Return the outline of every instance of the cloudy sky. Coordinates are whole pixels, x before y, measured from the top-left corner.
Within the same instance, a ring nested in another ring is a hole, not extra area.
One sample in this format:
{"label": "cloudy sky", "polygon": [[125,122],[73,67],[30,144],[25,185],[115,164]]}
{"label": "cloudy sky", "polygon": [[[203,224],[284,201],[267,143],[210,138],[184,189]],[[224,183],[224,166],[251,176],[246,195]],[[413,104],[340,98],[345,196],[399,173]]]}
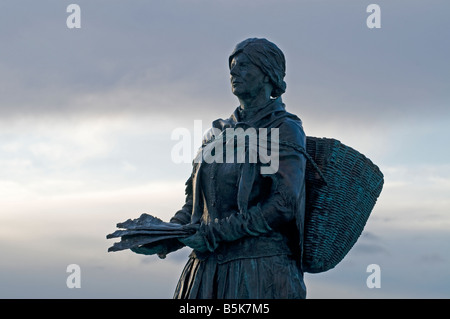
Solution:
{"label": "cloudy sky", "polygon": [[[190,163],[174,163],[170,153],[176,142],[170,135],[176,128],[187,128],[194,136],[194,120],[200,120],[205,131],[213,119],[228,116],[238,104],[230,89],[227,59],[235,45],[248,37],[264,37],[276,43],[284,51],[287,62],[287,90],[283,97],[288,110],[302,118],[306,135],[333,137],[363,153],[379,166],[385,176],[385,186],[360,239],[343,261],[325,274],[305,274],[309,298],[450,298],[450,292],[450,112],[450,30],[448,1],[376,1],[381,9],[381,29],[369,29],[366,24],[368,1],[218,0],[151,1],[75,0],[81,9],[81,29],[69,29],[66,24],[68,1],[3,0],[0,4],[0,274],[0,298],[170,298],[190,250],[183,249],[161,260],[154,256],[141,256],[128,252],[106,253],[112,242],[104,237],[115,229],[116,223],[149,212],[167,221],[184,202],[184,182],[190,174]],[[67,267],[77,263],[81,269],[81,289],[70,289],[66,287]],[[369,289],[366,284],[369,264],[378,264],[381,270],[381,287]],[[201,142],[193,139],[192,150]]]}

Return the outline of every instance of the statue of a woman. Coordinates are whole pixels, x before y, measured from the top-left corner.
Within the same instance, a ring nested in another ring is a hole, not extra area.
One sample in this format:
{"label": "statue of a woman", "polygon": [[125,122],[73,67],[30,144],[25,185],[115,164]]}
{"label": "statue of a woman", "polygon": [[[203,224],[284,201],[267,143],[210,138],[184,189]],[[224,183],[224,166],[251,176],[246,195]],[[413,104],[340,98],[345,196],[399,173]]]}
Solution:
{"label": "statue of a woman", "polygon": [[[305,147],[305,135],[300,118],[286,111],[281,96],[286,90],[285,75],[285,56],[275,44],[265,39],[251,38],[238,44],[229,58],[229,63],[232,92],[238,99],[240,104],[229,118],[213,121],[211,132],[204,135],[203,148],[232,130],[254,128],[257,133],[261,127],[278,133],[279,144],[270,152],[278,152],[276,172],[263,173],[260,168],[267,164],[260,160],[239,162],[235,161],[194,161],[192,174],[186,183],[186,202],[169,222],[192,226],[197,231],[187,238],[167,240],[157,253],[161,257],[184,246],[194,248],[176,286],[174,298],[306,298],[306,291],[301,263],[305,205],[305,171],[306,159],[297,149]],[[140,249],[134,249],[138,254]]]}

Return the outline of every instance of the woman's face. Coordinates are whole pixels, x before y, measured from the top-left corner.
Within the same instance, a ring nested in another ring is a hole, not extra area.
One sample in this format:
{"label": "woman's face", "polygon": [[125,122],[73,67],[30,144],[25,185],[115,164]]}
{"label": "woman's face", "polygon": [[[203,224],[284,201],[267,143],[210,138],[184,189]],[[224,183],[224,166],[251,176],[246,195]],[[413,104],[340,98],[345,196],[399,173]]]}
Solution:
{"label": "woman's face", "polygon": [[267,78],[260,68],[251,62],[245,54],[239,53],[232,60],[230,66],[230,78],[232,89],[233,94],[241,98],[249,98],[256,97],[262,89],[267,81]]}

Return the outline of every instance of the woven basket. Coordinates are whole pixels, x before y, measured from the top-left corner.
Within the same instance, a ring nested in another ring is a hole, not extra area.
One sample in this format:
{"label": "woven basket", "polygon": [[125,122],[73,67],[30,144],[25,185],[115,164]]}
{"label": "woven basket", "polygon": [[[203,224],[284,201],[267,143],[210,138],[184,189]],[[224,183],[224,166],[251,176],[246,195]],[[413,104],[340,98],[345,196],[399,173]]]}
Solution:
{"label": "woven basket", "polygon": [[317,273],[326,271],[336,266],[346,255],[356,242],[363,230],[370,214],[381,192],[384,181],[383,175],[377,166],[372,163],[368,158],[351,148],[334,139],[310,137],[308,135],[306,143],[306,151],[309,155],[306,170],[306,207],[303,258],[302,262],[304,272]]}

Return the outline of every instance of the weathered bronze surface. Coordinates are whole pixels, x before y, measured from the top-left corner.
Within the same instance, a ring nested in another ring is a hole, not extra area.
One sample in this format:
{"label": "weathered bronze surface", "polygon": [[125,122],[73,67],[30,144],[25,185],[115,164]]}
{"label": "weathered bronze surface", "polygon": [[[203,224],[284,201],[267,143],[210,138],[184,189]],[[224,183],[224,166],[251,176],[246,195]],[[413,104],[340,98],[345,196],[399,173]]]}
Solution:
{"label": "weathered bronze surface", "polygon": [[[109,249],[113,251],[130,248],[134,252],[142,254],[158,254],[162,259],[169,253],[186,246],[193,248],[176,288],[173,298],[306,298],[306,293],[301,262],[305,209],[305,155],[298,149],[305,149],[306,139],[301,120],[295,115],[287,112],[281,98],[286,89],[285,76],[285,58],[283,52],[273,43],[265,39],[251,38],[237,44],[229,59],[231,90],[240,103],[229,118],[214,120],[211,129],[206,133],[198,157],[193,162],[193,171],[186,183],[186,200],[184,205],[171,219],[169,224],[145,214],[135,220],[130,220],[118,225],[129,229],[110,234],[108,238],[122,236],[122,242]],[[206,149],[208,153],[204,161],[200,160]],[[244,161],[238,154],[244,149]],[[241,144],[233,141],[242,137]],[[249,138],[252,132],[256,139]]]}
{"label": "weathered bronze surface", "polygon": [[[198,230],[193,235],[180,239],[181,243],[194,249],[183,271],[173,298],[306,298],[306,292],[301,265],[301,253],[305,207],[305,157],[290,147],[278,147],[278,170],[271,174],[262,174],[260,170],[261,162],[251,163],[249,159],[245,163],[230,162],[194,163],[192,174],[186,184],[186,202],[182,209],[171,219],[172,223],[198,225]],[[202,145],[206,145],[220,132],[224,132],[228,129],[269,128],[277,129],[280,139],[305,149],[305,135],[300,118],[286,111],[281,98],[286,89],[285,76],[285,56],[275,44],[265,39],[252,38],[239,43],[229,57],[230,76],[232,93],[238,98],[240,104],[228,119],[219,119],[213,122],[214,134],[206,135]],[[169,245],[162,251],[162,255],[181,246],[172,242],[173,246]]]}

